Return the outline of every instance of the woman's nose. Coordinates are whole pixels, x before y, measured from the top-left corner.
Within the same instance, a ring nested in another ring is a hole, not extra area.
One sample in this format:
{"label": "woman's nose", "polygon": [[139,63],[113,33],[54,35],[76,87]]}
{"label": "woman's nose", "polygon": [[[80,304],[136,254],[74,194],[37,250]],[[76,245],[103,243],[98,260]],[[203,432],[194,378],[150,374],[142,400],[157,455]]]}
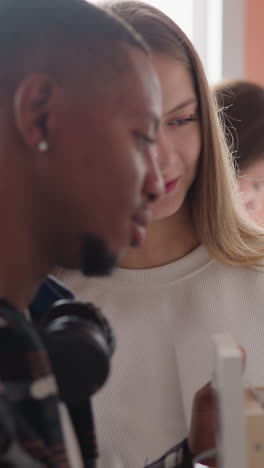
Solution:
{"label": "woman's nose", "polygon": [[173,149],[171,144],[167,136],[161,131],[157,139],[157,158],[160,169],[163,174],[166,170],[168,168],[172,165],[174,156]]}

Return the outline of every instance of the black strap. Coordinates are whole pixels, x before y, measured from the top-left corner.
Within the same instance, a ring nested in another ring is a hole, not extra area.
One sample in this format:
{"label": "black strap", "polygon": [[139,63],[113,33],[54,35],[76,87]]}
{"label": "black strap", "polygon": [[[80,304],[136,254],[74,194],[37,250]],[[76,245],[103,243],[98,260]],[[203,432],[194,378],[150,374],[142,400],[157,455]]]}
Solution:
{"label": "black strap", "polygon": [[172,468],[193,468],[193,457],[189,449],[187,439],[184,439],[183,441],[169,451],[157,461],[151,464],[146,466],[145,468],[165,468],[168,466]]}

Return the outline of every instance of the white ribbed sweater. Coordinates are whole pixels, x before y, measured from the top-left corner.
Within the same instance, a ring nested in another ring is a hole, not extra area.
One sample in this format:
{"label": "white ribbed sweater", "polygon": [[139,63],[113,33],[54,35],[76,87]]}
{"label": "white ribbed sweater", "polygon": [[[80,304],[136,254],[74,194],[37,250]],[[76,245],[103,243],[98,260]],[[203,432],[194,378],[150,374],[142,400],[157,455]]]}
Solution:
{"label": "white ribbed sweater", "polygon": [[142,468],[146,462],[157,458],[187,435],[190,422],[192,400],[195,392],[210,379],[212,372],[212,345],[209,337],[215,332],[230,333],[247,351],[246,379],[251,384],[264,384],[264,272],[223,265],[211,258],[205,247],[201,246],[185,257],[167,266],[145,270],[131,270],[117,269],[111,277],[100,279],[86,279],[76,272],[62,272],[59,277],[81,300],[92,301],[102,308],[114,328],[118,345],[113,361],[111,378],[94,400],[97,428],[101,451],[109,450],[121,456],[125,468]]}

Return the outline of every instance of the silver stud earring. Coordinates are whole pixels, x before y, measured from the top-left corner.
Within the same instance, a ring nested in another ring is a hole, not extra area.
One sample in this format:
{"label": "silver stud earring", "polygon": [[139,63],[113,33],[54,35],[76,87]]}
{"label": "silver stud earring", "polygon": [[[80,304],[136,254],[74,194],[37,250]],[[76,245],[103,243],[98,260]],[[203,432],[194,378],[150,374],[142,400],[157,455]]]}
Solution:
{"label": "silver stud earring", "polygon": [[47,141],[43,140],[39,142],[38,145],[38,151],[42,152],[46,152],[48,149],[48,145]]}

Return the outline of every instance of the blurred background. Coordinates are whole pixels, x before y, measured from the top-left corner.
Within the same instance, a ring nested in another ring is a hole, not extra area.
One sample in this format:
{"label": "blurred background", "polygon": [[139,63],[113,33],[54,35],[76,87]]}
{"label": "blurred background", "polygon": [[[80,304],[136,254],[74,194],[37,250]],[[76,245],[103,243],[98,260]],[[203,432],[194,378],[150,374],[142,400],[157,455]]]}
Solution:
{"label": "blurred background", "polygon": [[[195,45],[203,61],[209,81],[213,84],[225,79],[237,78],[251,80],[264,86],[264,27],[263,23],[264,13],[264,0],[147,0],[147,2],[161,9],[178,23]],[[91,0],[95,3],[100,3],[96,0]]]}

